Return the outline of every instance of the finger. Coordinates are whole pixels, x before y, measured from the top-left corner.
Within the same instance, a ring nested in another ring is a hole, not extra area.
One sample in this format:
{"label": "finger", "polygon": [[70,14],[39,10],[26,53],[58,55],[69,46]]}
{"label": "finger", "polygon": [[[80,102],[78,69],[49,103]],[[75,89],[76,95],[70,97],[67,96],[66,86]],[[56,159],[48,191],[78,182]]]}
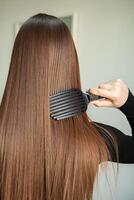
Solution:
{"label": "finger", "polygon": [[100,82],[99,87],[107,88],[108,89],[112,88],[112,87],[117,81],[117,79],[114,79],[110,80],[106,82],[101,83]]}
{"label": "finger", "polygon": [[93,88],[89,89],[90,92],[96,95],[103,96],[101,97],[109,98],[109,100],[111,96],[111,92],[108,90],[101,88]]}
{"label": "finger", "polygon": [[109,100],[97,100],[93,101],[90,103],[98,107],[113,107],[113,105],[111,101]]}
{"label": "finger", "polygon": [[112,79],[106,82],[103,83],[105,84],[109,84],[107,83],[113,84],[118,80],[116,79]]}
{"label": "finger", "polygon": [[98,87],[99,88],[101,88],[111,90],[113,87],[113,83],[100,83]]}

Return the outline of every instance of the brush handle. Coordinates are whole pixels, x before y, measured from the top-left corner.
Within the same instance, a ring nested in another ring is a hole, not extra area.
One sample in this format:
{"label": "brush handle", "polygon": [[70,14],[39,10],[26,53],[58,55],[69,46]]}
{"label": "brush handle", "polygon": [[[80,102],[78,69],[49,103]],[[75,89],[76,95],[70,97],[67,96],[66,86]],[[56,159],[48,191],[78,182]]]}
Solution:
{"label": "brush handle", "polygon": [[89,103],[94,100],[104,99],[105,97],[100,96],[93,94],[89,93],[85,93],[87,97],[89,102],[87,103]]}

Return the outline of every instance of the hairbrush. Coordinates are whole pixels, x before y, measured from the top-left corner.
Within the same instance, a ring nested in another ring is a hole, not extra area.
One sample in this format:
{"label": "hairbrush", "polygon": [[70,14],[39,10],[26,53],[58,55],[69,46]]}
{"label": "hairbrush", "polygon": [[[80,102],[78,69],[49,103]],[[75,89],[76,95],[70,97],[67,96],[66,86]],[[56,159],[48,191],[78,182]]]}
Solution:
{"label": "hairbrush", "polygon": [[59,120],[72,117],[80,114],[86,111],[89,103],[94,100],[96,100],[104,98],[104,97],[96,95],[89,93],[85,93],[80,90],[81,89],[76,88],[73,88],[69,89],[65,89],[54,94],[49,96],[50,110],[50,116],[52,119]]}

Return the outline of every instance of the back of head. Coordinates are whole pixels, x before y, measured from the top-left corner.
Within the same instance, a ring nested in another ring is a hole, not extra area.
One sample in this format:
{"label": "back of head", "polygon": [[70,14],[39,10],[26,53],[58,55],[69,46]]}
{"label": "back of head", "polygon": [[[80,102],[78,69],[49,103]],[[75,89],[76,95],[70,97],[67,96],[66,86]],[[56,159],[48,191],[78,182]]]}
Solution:
{"label": "back of head", "polygon": [[0,196],[2,200],[38,200],[84,200],[84,196],[89,200],[92,196],[94,179],[100,162],[107,160],[110,156],[106,145],[101,135],[90,121],[86,113],[73,117],[59,121],[51,119],[49,113],[49,95],[53,94],[57,91],[64,89],[75,88],[81,89],[79,66],[76,50],[71,34],[64,22],[53,16],[45,14],[37,14],[26,21],[22,26],[16,37],[12,53],[10,67],[6,85],[0,108],[0,175],[1,179],[0,192]]}

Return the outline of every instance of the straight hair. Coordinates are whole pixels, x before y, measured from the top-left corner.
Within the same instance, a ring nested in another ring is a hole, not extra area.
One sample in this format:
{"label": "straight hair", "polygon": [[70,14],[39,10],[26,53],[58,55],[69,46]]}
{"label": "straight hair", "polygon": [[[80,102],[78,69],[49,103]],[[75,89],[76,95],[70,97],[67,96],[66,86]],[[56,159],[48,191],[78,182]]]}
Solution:
{"label": "straight hair", "polygon": [[[12,52],[10,65],[6,84],[0,107],[0,200],[77,200],[92,199],[94,181],[97,174],[98,167],[101,162],[106,162],[105,171],[107,167],[107,161],[111,159],[109,148],[101,132],[97,128],[104,131],[104,128],[98,125],[90,119],[86,112],[77,116],[57,121],[50,118],[49,105],[49,96],[60,90],[72,88],[77,88],[81,89],[80,75],[78,57],[71,33],[65,23],[60,18],[46,14],[40,13],[29,18],[21,27],[16,37]],[[106,130],[109,139],[115,150],[118,161],[118,150],[115,138]]]}

